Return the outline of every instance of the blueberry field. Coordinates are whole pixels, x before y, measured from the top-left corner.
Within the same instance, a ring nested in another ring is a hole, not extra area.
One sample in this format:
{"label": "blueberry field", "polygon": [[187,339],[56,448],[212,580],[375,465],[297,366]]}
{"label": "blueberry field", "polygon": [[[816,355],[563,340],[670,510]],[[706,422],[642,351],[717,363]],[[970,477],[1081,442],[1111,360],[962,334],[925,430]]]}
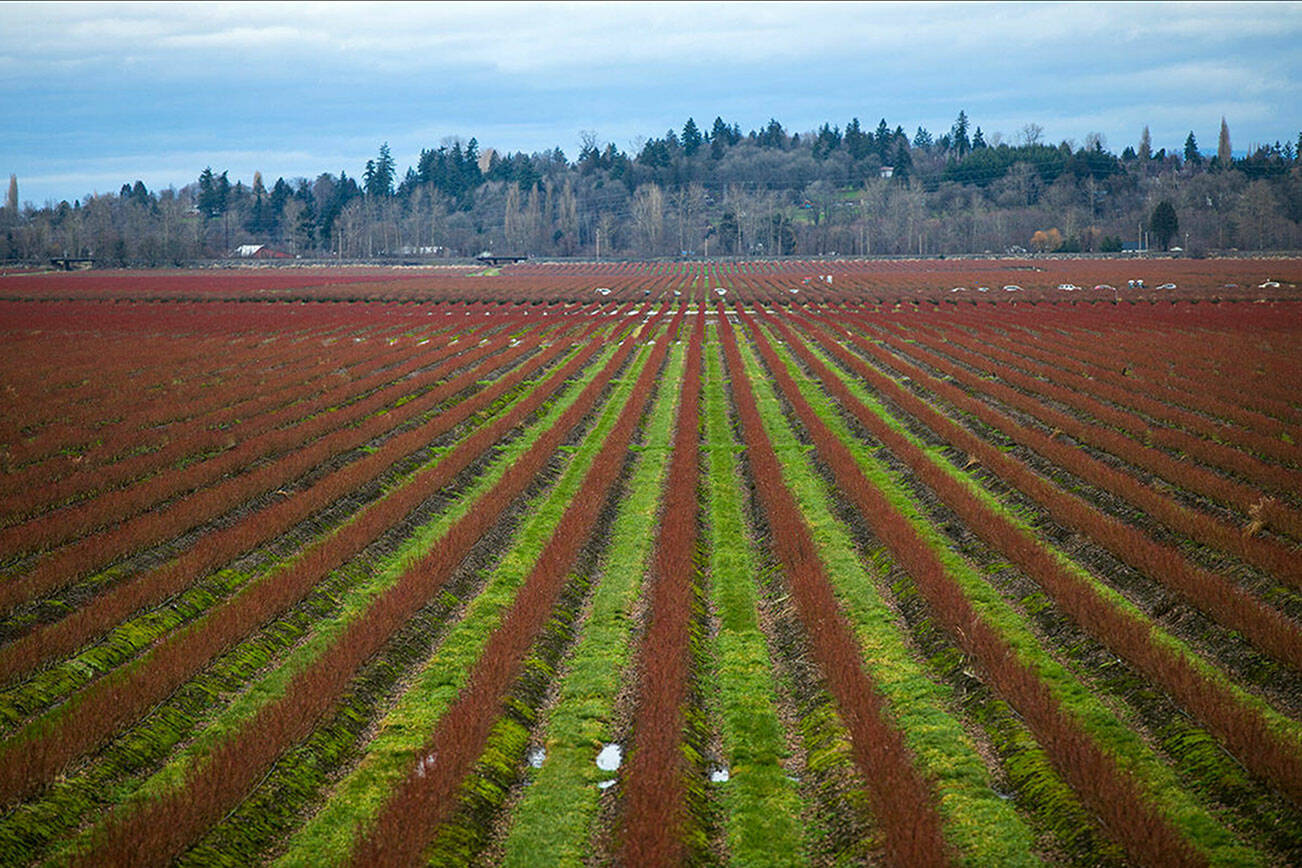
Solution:
{"label": "blueberry field", "polygon": [[29,274],[0,277],[0,865],[148,865],[1278,865],[1302,861],[1302,260],[1034,260],[523,263],[488,272],[467,268]]}

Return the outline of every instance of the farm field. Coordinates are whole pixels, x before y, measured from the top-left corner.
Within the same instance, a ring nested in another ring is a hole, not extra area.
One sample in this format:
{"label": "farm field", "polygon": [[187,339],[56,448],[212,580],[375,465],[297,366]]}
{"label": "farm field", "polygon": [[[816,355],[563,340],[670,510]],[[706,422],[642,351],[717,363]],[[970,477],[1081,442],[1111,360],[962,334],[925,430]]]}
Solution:
{"label": "farm field", "polygon": [[1302,260],[1030,260],[524,263],[481,274],[471,269],[320,269],[5,275],[0,285],[0,865],[387,865],[1302,864]]}

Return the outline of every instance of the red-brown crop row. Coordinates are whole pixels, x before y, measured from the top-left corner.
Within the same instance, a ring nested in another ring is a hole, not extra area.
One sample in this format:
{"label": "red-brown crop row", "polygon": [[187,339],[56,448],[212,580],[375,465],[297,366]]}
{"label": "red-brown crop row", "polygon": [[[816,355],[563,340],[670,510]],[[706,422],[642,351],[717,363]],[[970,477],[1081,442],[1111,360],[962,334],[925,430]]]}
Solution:
{"label": "red-brown crop row", "polygon": [[748,376],[743,366],[733,329],[722,309],[718,320],[735,404],[758,499],[768,520],[774,551],[785,570],[795,603],[809,636],[814,654],[851,736],[854,757],[866,782],[873,814],[881,828],[884,849],[891,861],[904,865],[932,865],[948,863],[940,818],[931,790],[918,772],[900,731],[890,718],[889,709],[862,666],[859,649],[850,626],[841,612],[795,499],[783,483],[780,463],[765,433]]}
{"label": "red-brown crop row", "polygon": [[[436,593],[478,540],[543,467],[573,427],[591,411],[599,394],[633,352],[634,335],[623,340],[620,349],[554,427],[541,437],[482,499],[360,617],[314,662],[295,676],[280,698],[263,707],[251,722],[213,751],[207,763],[190,774],[183,787],[132,812],[109,821],[93,856],[86,857],[85,865],[97,864],[100,858],[119,865],[153,864],[169,860],[208,826],[228,811],[286,747],[305,737],[346,686],[359,665],[381,649],[391,636]],[[403,840],[428,834],[428,827],[404,828]],[[509,617],[496,635],[501,635],[511,622]],[[545,619],[547,612],[527,614]]]}
{"label": "red-brown crop row", "polygon": [[840,442],[800,393],[797,386],[759,329],[748,321],[753,340],[777,386],[812,439],[824,462],[831,468],[841,492],[848,497],[876,535],[914,579],[936,619],[965,652],[978,662],[996,689],[1025,720],[1062,774],[1102,819],[1106,826],[1137,861],[1152,863],[1165,860],[1172,864],[1197,864],[1201,861],[1179,834],[1148,801],[1125,771],[1054,698],[1050,688],[1029,665],[1021,661],[1016,649],[975,608],[932,549],[878,488],[869,482],[844,444]]}
{"label": "red-brown crop row", "polygon": [[[890,344],[897,353],[908,352],[979,394],[986,394],[1058,431],[1158,475],[1188,491],[1199,493],[1248,515],[1295,539],[1302,539],[1302,513],[1288,505],[1265,497],[1258,489],[1174,457],[1101,425],[1059,410],[1000,381],[1023,385],[1027,378],[995,362],[985,360],[959,349],[956,341],[938,341],[914,330],[917,341],[905,349],[897,341]],[[1150,491],[1145,494],[1139,480],[1067,446],[1048,446],[1050,438],[1036,437],[1058,463],[1114,492],[1123,494],[1171,526],[1271,570],[1280,570],[1280,576],[1297,585],[1302,578],[1287,543],[1246,538],[1240,528],[1220,519],[1176,504]],[[1024,440],[1034,434],[1006,418],[997,426],[1016,439]],[[983,378],[954,362],[954,358],[995,378]],[[987,415],[993,420],[1001,416],[991,410]]]}
{"label": "red-brown crop row", "polygon": [[[1080,316],[1021,311],[1001,319],[1000,325],[1010,336],[1022,335],[1019,345],[1027,353],[1042,359],[1039,341],[1052,338],[1061,354],[1056,357],[1058,363],[1085,376],[1104,374],[1114,385],[1143,395],[1145,387],[1171,397],[1174,403],[1199,409],[1215,417],[1229,419],[1250,430],[1263,430],[1277,437],[1280,420],[1242,405],[1246,399],[1253,400],[1260,391],[1288,383],[1288,374],[1280,370],[1280,359],[1299,347],[1274,317],[1200,317],[1198,329],[1173,327],[1171,322],[1157,322],[1140,332],[1135,321],[1090,323]],[[1101,369],[1083,362],[1103,350],[1124,358],[1124,365]],[[970,314],[955,314],[954,320],[974,329],[990,324]],[[1273,358],[1260,353],[1257,344],[1265,342],[1276,351]],[[1251,387],[1252,395],[1244,395],[1245,387]],[[1291,317],[1277,316],[1286,323]]]}
{"label": "red-brown crop row", "polygon": [[[1087,378],[1020,353],[1022,347],[987,328],[970,337],[955,329],[944,334],[950,343],[1003,363],[1001,375],[1010,382],[1039,393],[1141,439],[1185,453],[1253,481],[1268,479],[1277,490],[1302,486],[1302,473],[1262,460],[1236,446],[1236,441],[1245,442],[1249,448],[1288,462],[1297,459],[1296,447],[1264,436],[1252,437],[1252,432],[1216,430],[1194,414],[1180,411],[1147,395],[1133,395],[1095,378]],[[1099,366],[1124,367],[1124,361],[1107,358],[1108,354],[1100,351],[1094,359]],[[1053,337],[1049,337],[1045,353],[1052,358]],[[1202,438],[1181,429],[1188,428],[1203,434]],[[1152,424],[1145,417],[1169,424]],[[1222,435],[1219,442],[1204,438]]]}
{"label": "red-brown crop row", "polygon": [[[1113,651],[1163,687],[1225,744],[1247,768],[1302,803],[1302,755],[1273,732],[1263,717],[1190,660],[1156,637],[1153,623],[1114,604],[1068,570],[1031,534],[1016,527],[1009,519],[985,503],[852,395],[840,379],[784,323],[768,318],[772,326],[816,376],[823,388],[874,437],[880,441],[973,530],[1036,581],[1070,616]],[[1011,481],[1021,472],[1015,461],[990,444],[970,436],[907,391],[865,364],[820,329],[808,328],[809,336],[863,381],[950,442],[960,444],[992,471]]]}
{"label": "red-brown crop row", "polygon": [[688,694],[691,665],[690,628],[697,542],[701,374],[705,308],[699,307],[689,343],[672,454],[654,556],[649,621],[638,655],[641,681],[634,709],[632,748],[626,773],[623,833],[620,861],[629,865],[678,865],[685,860],[686,790],[683,779],[691,772],[684,761],[682,739],[686,724],[682,710]]}
{"label": "red-brown crop row", "polygon": [[[1115,556],[1155,581],[1179,593],[1196,606],[1243,633],[1257,647],[1298,670],[1302,670],[1302,638],[1296,624],[1226,578],[1194,564],[1175,546],[1151,539],[1136,528],[1100,511],[1087,501],[1061,489],[1020,462],[998,461],[986,467],[1046,509],[1056,522],[1086,535]],[[914,378],[957,407],[995,425],[996,416],[960,390],[837,325],[837,331],[882,364],[889,365]],[[946,441],[972,455],[991,455],[987,444],[975,435],[944,419],[920,401],[869,368],[856,366],[859,373],[887,392],[918,419],[922,413],[934,431],[940,425]],[[1078,451],[1022,428],[1014,435],[1066,467],[1086,465]],[[1180,511],[1155,504],[1174,521],[1180,520]],[[1115,484],[1130,487],[1124,474],[1116,474]],[[1103,467],[1089,471],[1101,476]]]}
{"label": "red-brown crop row", "polygon": [[[431,410],[450,396],[435,388],[404,404],[402,418],[380,411],[417,388],[438,381],[439,367],[412,384],[401,380],[337,412],[310,416],[293,428],[271,430],[215,458],[174,473],[158,475],[138,485],[0,531],[0,550],[12,551],[21,546],[31,550],[77,538],[78,542],[53,552],[20,577],[0,586],[0,610],[69,584],[82,574],[179,534],[263,494],[274,492],[316,467],[383,434],[413,415]],[[504,335],[457,358],[463,364],[501,352],[512,339]],[[164,510],[145,511],[177,493],[187,497]],[[105,519],[119,521],[104,533],[85,535]],[[228,475],[246,466],[252,468],[241,475]],[[423,367],[423,360],[411,363],[412,369]],[[251,466],[274,455],[277,460]]]}
{"label": "red-brown crop row", "polygon": [[374,269],[302,269],[284,270],[259,268],[235,271],[230,270],[211,273],[130,271],[10,275],[0,281],[0,297],[53,299],[76,298],[165,298],[178,296],[251,297],[265,301],[273,301],[296,290],[321,287],[362,286],[373,283],[416,282],[426,278],[422,275],[395,269],[378,272]]}
{"label": "red-brown crop row", "polygon": [[[358,330],[356,323],[342,342],[330,334],[338,327],[315,329],[306,338],[292,337],[267,345],[265,337],[252,342],[233,337],[186,340],[137,334],[119,335],[90,334],[75,340],[43,341],[40,346],[7,345],[5,367],[23,391],[6,382],[13,403],[4,420],[11,425],[5,435],[11,465],[34,460],[103,436],[105,449],[116,455],[123,450],[117,445],[122,429],[158,427],[215,406],[204,393],[210,378],[227,385],[267,376],[275,369],[298,365],[318,368],[336,361],[335,367],[356,364],[366,350],[365,339],[381,339],[396,327],[376,318],[382,329]],[[113,359],[136,370],[168,372],[161,389],[112,368]],[[69,385],[32,390],[31,384],[56,371],[73,378]],[[70,430],[47,425],[51,417],[63,417]],[[82,359],[69,352],[70,344],[89,350]],[[75,467],[84,466],[93,456],[78,455]],[[24,429],[31,432],[31,442],[24,442]],[[66,417],[73,411],[81,414],[75,421]],[[30,369],[35,364],[48,372]]]}
{"label": "red-brown crop row", "polygon": [[[1033,345],[1043,334],[1089,355],[1104,345],[1125,356],[1124,365],[1116,366],[1119,373],[1124,366],[1127,375],[1169,384],[1178,393],[1193,399],[1206,393],[1219,399],[1220,404],[1258,418],[1273,419],[1297,426],[1300,412],[1289,404],[1289,375],[1281,370],[1281,360],[1302,349],[1285,328],[1294,318],[1291,309],[1272,305],[1253,316],[1242,312],[1243,305],[1223,305],[1236,310],[1233,316],[1203,306],[1201,311],[1191,305],[1173,308],[1186,316],[1110,316],[1073,311],[1069,321],[1060,311],[1041,314],[1033,309],[1009,311],[1001,318],[1000,327],[1018,326]],[[976,328],[990,324],[967,315],[959,318]],[[1260,342],[1274,347],[1274,356],[1263,355],[1256,348]],[[1188,327],[1187,316],[1197,311],[1199,328]]]}
{"label": "red-brown crop row", "polygon": [[[779,262],[649,264],[525,263],[506,267],[493,274],[476,274],[466,269],[442,269],[437,273],[413,273],[394,270],[345,273],[281,273],[260,269],[252,273],[230,272],[200,276],[141,274],[118,277],[101,274],[17,275],[0,280],[0,298],[102,298],[107,297],[278,300],[401,300],[574,302],[592,299],[593,288],[607,285],[617,299],[634,300],[646,293],[661,298],[703,276],[731,287],[754,281],[743,290],[743,298],[768,297],[790,301],[786,289],[797,288],[802,296],[818,301],[871,299],[880,303],[954,301],[989,303],[1006,300],[1113,303],[1120,299],[1169,302],[1177,299],[1296,297],[1302,261],[1140,259],[1092,260],[786,260]],[[1129,280],[1144,279],[1145,289],[1131,289]],[[1012,284],[1022,288],[1015,293],[1003,290]],[[1081,288],[1067,291],[1058,288],[1064,284]],[[1173,282],[1177,289],[1157,289]]]}
{"label": "red-brown crop row", "polygon": [[[117,586],[57,622],[40,627],[0,649],[0,684],[48,660],[71,652],[136,611],[167,598],[207,572],[282,533],[335,500],[370,483],[398,460],[458,426],[522,383],[526,377],[547,366],[572,346],[567,339],[560,338],[541,354],[483,390],[440,413],[425,424],[387,440],[380,449],[332,473],[289,499],[280,500],[249,514],[230,526],[206,535],[175,560]],[[475,380],[486,367],[500,367],[508,358],[489,358],[445,387],[452,395]],[[520,350],[521,355],[536,351],[542,336],[534,333]]]}
{"label": "red-brown crop row", "polygon": [[[372,828],[363,837],[350,860],[353,865],[401,866],[415,863],[440,822],[456,803],[454,792],[481,753],[494,723],[501,715],[504,696],[521,671],[526,655],[553,612],[574,562],[592,532],[627,457],[627,449],[654,392],[670,341],[659,340],[576,494],[475,665],[462,691],[445,713],[419,753],[420,759],[386,804]],[[682,318],[682,308],[668,329],[674,334]]]}
{"label": "red-brown crop row", "polygon": [[[258,341],[236,335],[196,336],[188,340],[146,333],[127,335],[97,332],[77,333],[60,342],[58,355],[54,354],[50,335],[43,331],[31,337],[19,336],[5,347],[6,354],[21,360],[36,382],[23,379],[23,390],[14,396],[16,408],[24,412],[43,412],[62,418],[102,403],[120,400],[123,395],[137,394],[137,400],[128,406],[136,413],[175,394],[190,394],[200,382],[244,376],[250,363],[270,367],[286,363],[301,363],[326,341],[337,341],[332,329],[315,329],[306,334],[263,335]],[[380,338],[393,327],[381,330],[358,322],[353,335]]]}
{"label": "red-brown crop row", "polygon": [[[1081,450],[1027,426],[970,397],[952,397],[963,393],[941,380],[935,390],[995,428],[1085,480],[1129,501],[1162,523],[1198,541],[1229,552],[1295,586],[1302,585],[1302,569],[1295,547],[1282,540],[1256,537],[1229,521],[1181,504],[1130,473],[1098,460]],[[1172,458],[1120,434],[1053,409],[995,381],[983,380],[945,357],[923,348],[921,342],[909,346],[907,352],[942,374],[982,394],[992,396],[1012,408],[1083,443],[1104,449],[1131,465],[1159,473],[1186,490],[1206,493],[1246,514],[1256,515],[1276,529],[1293,535],[1302,524],[1296,512],[1285,505],[1271,502],[1267,507],[1257,491]]]}
{"label": "red-brown crop row", "polygon": [[[582,353],[554,374],[505,415],[465,440],[436,465],[422,472],[407,485],[365,508],[355,521],[307,549],[285,569],[246,588],[200,620],[169,636],[134,666],[117,670],[76,694],[51,717],[28,724],[0,748],[0,804],[7,804],[40,788],[67,763],[90,750],[163,698],[220,652],[303,597],[316,584],[449,482],[534,411],[601,348],[593,341]],[[395,605],[419,605],[421,589],[432,591],[453,569],[480,534],[489,527],[555,449],[565,432],[553,430],[539,442],[407,575],[409,580],[390,589],[378,605],[391,621]],[[561,420],[568,430],[579,420],[631,349],[628,342]],[[350,655],[362,644],[386,638],[371,616],[345,633],[325,660],[338,665],[338,648],[346,646]],[[311,721],[279,720],[277,730],[255,726],[251,731],[271,740],[288,725],[301,726]],[[323,676],[318,667],[311,670],[318,682]],[[334,673],[346,680],[352,669]]]}
{"label": "red-brown crop row", "polygon": [[[1241,407],[1207,390],[1205,384],[1186,379],[1181,389],[1158,382],[1138,380],[1133,352],[1112,342],[1110,333],[1108,344],[1102,348],[1081,340],[1080,336],[1019,329],[1020,334],[1016,339],[1016,352],[1053,366],[1056,371],[1069,374],[1074,383],[1083,379],[1098,384],[1098,393],[1112,395],[1114,401],[1136,407],[1152,405],[1159,416],[1212,439],[1239,443],[1257,452],[1297,464],[1302,452],[1295,444],[1294,435],[1302,438],[1302,431],[1267,415]],[[1149,352],[1156,353],[1159,345],[1167,355],[1166,344],[1150,338]]]}
{"label": "red-brown crop row", "polygon": [[[394,368],[395,363],[411,359],[411,347],[402,346],[366,362],[319,352],[316,363],[256,379],[242,378],[207,390],[206,396],[188,405],[189,420],[170,422],[163,431],[158,415],[176,416],[178,398],[168,399],[172,409],[152,414],[155,418],[134,418],[93,434],[102,439],[101,447],[81,454],[66,464],[68,475],[43,465],[30,466],[4,479],[15,489],[2,501],[7,523],[49,507],[135,481],[192,457],[200,457],[230,449],[237,440],[247,441],[273,429],[295,424],[320,408],[344,404],[351,399],[412,373],[412,369]],[[440,360],[436,355],[430,355],[427,364]],[[43,483],[39,488],[30,484],[37,478]],[[360,374],[348,369],[362,367]]]}

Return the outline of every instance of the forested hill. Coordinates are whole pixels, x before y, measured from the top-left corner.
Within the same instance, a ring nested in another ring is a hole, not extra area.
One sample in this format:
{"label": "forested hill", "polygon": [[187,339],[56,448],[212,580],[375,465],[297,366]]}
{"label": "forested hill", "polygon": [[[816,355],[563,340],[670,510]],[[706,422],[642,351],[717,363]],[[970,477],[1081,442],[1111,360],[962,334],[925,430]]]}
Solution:
{"label": "forested hill", "polygon": [[930,255],[1028,250],[1106,252],[1133,246],[1180,247],[1190,252],[1302,249],[1302,139],[1254,147],[1235,158],[1224,121],[1214,153],[1203,153],[1192,132],[1179,152],[1152,149],[1146,127],[1137,142],[1115,154],[1100,135],[1052,144],[1030,123],[1009,141],[974,124],[961,111],[950,130],[936,136],[920,127],[911,135],[883,119],[875,126],[822,124],[817,130],[794,134],[776,120],[748,133],[718,117],[706,128],[691,120],[626,152],[587,133],[573,161],[558,148],[536,153],[500,153],[476,141],[453,138],[422,152],[403,173],[387,145],[359,171],[266,182],[260,173],[243,180],[209,166],[182,189],[152,191],[138,181],[113,194],[19,209],[16,178],[0,216],[0,260],[40,260],[54,256],[91,256],[106,264],[160,265],[230,255],[240,246],[261,244],[292,256],[356,258],[456,257],[491,251],[539,256],[818,255]]}

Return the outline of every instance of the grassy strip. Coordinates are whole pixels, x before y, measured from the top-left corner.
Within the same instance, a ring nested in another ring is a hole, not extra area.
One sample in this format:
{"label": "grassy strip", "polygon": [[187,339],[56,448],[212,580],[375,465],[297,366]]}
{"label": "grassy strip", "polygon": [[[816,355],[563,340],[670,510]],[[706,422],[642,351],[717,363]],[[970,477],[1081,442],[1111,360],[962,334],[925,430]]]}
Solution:
{"label": "grassy strip", "polygon": [[[651,354],[584,480],[538,558],[468,676],[467,687],[456,698],[421,749],[427,759],[437,757],[432,769],[426,761],[415,765],[390,797],[373,827],[365,832],[351,858],[354,865],[404,865],[416,860],[437,825],[456,807],[455,796],[459,785],[474,769],[513,686],[562,598],[575,563],[598,529],[624,474],[628,449],[642,425],[671,344],[663,339],[654,343]],[[681,311],[670,326],[671,331],[681,324]]]}
{"label": "grassy strip", "polygon": [[[142,630],[133,622],[142,619],[150,625],[152,609],[131,619],[132,614],[185,590],[194,584],[194,577],[206,575],[213,568],[267,544],[307,518],[338,511],[338,505],[406,464],[433,439],[460,427],[465,432],[467,417],[478,408],[479,425],[488,418],[483,411],[503,408],[503,399],[520,394],[521,381],[548,351],[510,372],[500,383],[506,392],[495,395],[491,385],[469,398],[456,399],[457,386],[468,386],[478,367],[452,383],[443,404],[399,423],[381,447],[362,447],[363,456],[316,481],[293,496],[253,510],[238,522],[209,534],[178,557],[107,592],[62,621],[45,626],[5,648],[0,655],[0,671],[18,667],[21,660],[31,661],[71,652],[112,624],[106,639],[70,661],[44,671],[3,697],[0,715],[15,714],[15,718],[38,711],[107,670],[154,644],[166,631],[181,625],[173,616]],[[481,373],[492,371],[495,362],[485,361]]]}
{"label": "grassy strip", "polygon": [[618,382],[597,424],[574,451],[571,462],[553,490],[509,543],[509,550],[477,597],[434,655],[415,677],[415,682],[380,724],[380,731],[368,746],[366,758],[333,789],[325,806],[291,839],[280,865],[318,865],[326,853],[333,862],[347,860],[357,830],[373,822],[396,784],[403,780],[415,762],[415,755],[464,686],[474,665],[581,484],[632,389],[635,373],[647,362],[644,350],[633,366]]}
{"label": "grassy strip", "polygon": [[[180,857],[180,864],[208,866],[217,863],[241,865],[264,860],[273,843],[303,822],[304,807],[319,805],[330,783],[355,763],[367,746],[363,738],[394,699],[393,685],[427,664],[431,652],[460,621],[458,607],[481,583],[469,573],[448,584],[435,600],[421,609],[362,671],[331,715],[307,739],[279,760],[269,779],[209,831],[195,847]],[[533,705],[523,699],[510,704],[510,711],[495,732],[500,738],[492,743],[481,760],[483,774],[474,780],[466,800],[470,806],[448,842],[453,853],[473,853],[485,836],[486,816],[492,814],[497,796],[510,785],[500,781],[514,773],[519,764],[505,761],[519,740],[519,734]],[[558,614],[529,672],[533,675],[550,672],[566,640],[565,614]],[[533,692],[546,690],[547,677],[526,679]],[[545,495],[537,494],[522,511],[535,512]],[[561,466],[544,472],[549,484],[560,474],[565,462],[556,462]],[[572,619],[577,606],[558,607]],[[574,593],[582,597],[584,582],[575,582]],[[468,860],[452,857],[459,865]]]}
{"label": "grassy strip", "polygon": [[[981,524],[979,534],[998,536],[1009,551],[1019,551],[1019,558],[1053,594],[1059,605],[1072,610],[1074,618],[1161,686],[1214,733],[1240,761],[1295,802],[1299,800],[1299,760],[1302,756],[1302,727],[1239,688],[1221,672],[1165,631],[1155,628],[1154,623],[1117,593],[1051,549],[1042,549],[1024,522],[1009,521],[999,531],[994,524]],[[1051,503],[1066,496],[1022,465],[1005,457],[1000,451],[921,402],[900,385],[835,345],[827,344],[829,350],[860,376],[876,380],[878,388],[897,389],[896,398],[903,408],[982,461],[989,470],[1030,496],[1057,518]],[[969,479],[956,480],[941,458],[932,457],[933,465],[916,465],[917,474],[934,477],[929,486],[937,490],[953,486],[947,496],[960,506],[992,499]],[[889,426],[883,437],[906,439],[899,428]],[[863,409],[879,420],[885,418],[865,405]],[[923,448],[909,440],[905,451]],[[1081,507],[1075,514],[1086,517],[1093,515]]]}
{"label": "grassy strip", "polygon": [[743,344],[742,355],[755,387],[756,399],[769,437],[783,464],[784,478],[800,504],[845,613],[853,624],[867,670],[886,698],[912,752],[937,791],[947,838],[971,864],[1036,864],[1031,851],[1032,835],[1010,805],[993,791],[988,772],[959,722],[944,709],[954,702],[950,690],[932,681],[901,639],[895,613],[880,599],[875,583],[856,554],[856,547],[848,532],[834,516],[827,487],[809,461],[806,448],[797,439],[785,419],[769,381],[748,344]]}
{"label": "grassy strip", "polygon": [[886,859],[897,863],[922,865],[947,864],[955,857],[945,835],[935,790],[922,774],[886,698],[863,665],[862,654],[852,623],[839,604],[800,504],[784,480],[783,462],[775,452],[756,402],[734,329],[726,316],[718,320],[742,437],[747,445],[746,461],[759,505],[771,535],[773,553],[779,558],[813,657],[849,731],[856,770],[867,785],[866,791]]}
{"label": "grassy strip", "polygon": [[[668,465],[677,394],[665,389],[656,399],[638,461],[614,525],[606,568],[592,597],[591,609],[559,687],[557,702],[549,714],[545,734],[546,758],[516,812],[505,843],[504,866],[559,865],[580,866],[587,854],[590,827],[598,809],[599,782],[609,776],[595,767],[595,757],[601,745],[610,740],[615,699],[631,655],[631,614],[654,542],[654,527]],[[671,384],[681,379],[684,363],[681,351],[674,350],[661,380]]]}
{"label": "grassy strip", "polygon": [[[186,748],[141,785],[133,781],[113,783],[124,768],[131,774],[148,767],[191,733],[193,717],[183,711],[180,718],[168,710],[134,729],[120,747],[112,747],[86,775],[59,781],[38,801],[21,807],[0,825],[0,844],[12,839],[27,840],[37,830],[45,837],[74,823],[90,810],[103,810],[105,790],[111,794],[108,804],[130,799],[134,803],[157,796],[179,785],[190,768],[230,733],[239,731],[265,703],[281,696],[289,680],[323,652],[386,589],[493,486],[507,470],[572,405],[584,387],[598,373],[610,350],[596,357],[534,423],[503,449],[486,470],[451,504],[447,512],[418,529],[372,573],[359,580],[351,566],[339,570],[308,599],[306,619],[295,610],[263,629],[259,636],[224,654],[208,671],[182,689],[184,694],[195,693],[205,701],[195,714],[235,691],[240,692]],[[389,489],[398,489],[412,477],[438,464],[446,450],[442,450],[432,461],[412,471]],[[264,671],[270,661],[289,647],[293,651],[270,671]],[[516,395],[521,396],[546,379],[550,372],[544,372]],[[331,532],[336,533],[356,520],[355,516]],[[508,406],[497,406],[491,415],[498,416]],[[124,753],[121,761],[104,760]]]}
{"label": "grassy strip", "polygon": [[[929,458],[931,462],[953,476],[988,507],[998,512],[1025,534],[1039,536],[1029,515],[1003,502],[972,476],[958,471],[940,448],[929,445],[916,436],[863,387],[857,378],[844,372],[816,345],[806,344],[812,353],[837,373],[852,394],[896,432],[906,438]],[[1241,689],[1227,678],[1223,672],[1205,661],[1177,638],[1154,626],[1154,639],[1173,653],[1190,660],[1200,673],[1229,693],[1247,709],[1265,718],[1270,730],[1302,752],[1302,725],[1277,711],[1263,700]],[[1151,620],[1123,595],[1095,577],[1061,551],[1046,546],[1059,564],[1076,578],[1091,585],[1097,594],[1109,604],[1129,617],[1146,621]]]}
{"label": "grassy strip", "polygon": [[715,665],[706,676],[721,708],[720,730],[731,777],[723,787],[724,825],[729,854],[736,863],[747,865],[787,865],[801,863],[801,834],[797,821],[805,809],[781,762],[787,752],[777,714],[772,661],[757,619],[755,580],[758,570],[748,539],[737,466],[738,447],[730,426],[717,340],[709,341],[705,395],[705,436],[710,594],[719,618],[719,628],[710,645]]}
{"label": "grassy strip", "polygon": [[1097,698],[1044,650],[1025,621],[976,570],[951,548],[947,539],[933,525],[899,480],[851,433],[823,390],[809,381],[784,348],[779,348],[784,364],[801,389],[801,393],[836,436],[849,449],[867,479],[884,494],[894,508],[906,518],[985,621],[990,623],[1050,690],[1055,701],[1077,720],[1082,729],[1109,753],[1130,779],[1141,784],[1146,799],[1211,860],[1250,863],[1261,861],[1258,854],[1242,845],[1179,785],[1178,780],[1143,741],[1112,714]]}
{"label": "grassy strip", "polygon": [[[136,853],[149,852],[158,860],[180,855],[243,800],[283,753],[308,738],[318,725],[338,704],[366,663],[380,653],[411,619],[440,594],[463,561],[556,456],[558,450],[608,393],[611,378],[628,363],[637,344],[631,335],[622,340],[618,351],[566,412],[473,508],[359,618],[315,661],[294,677],[282,697],[265,705],[243,730],[214,749],[205,763],[188,776],[186,786],[132,812],[107,820],[96,856],[78,862],[88,865],[101,861],[132,861]],[[458,452],[466,459],[487,454],[490,444],[552,394],[550,390],[530,397],[512,413],[465,441]],[[596,344],[548,382],[554,385],[572,374],[601,345]],[[401,523],[402,515],[391,516],[380,527]],[[434,473],[453,463],[451,456]],[[551,609],[534,608],[544,615]]]}
{"label": "grassy strip", "polygon": [[[1124,699],[1142,715],[1150,731],[1192,786],[1234,809],[1268,839],[1286,850],[1298,846],[1292,823],[1279,819],[1287,796],[1269,792],[1270,782],[1296,782],[1283,758],[1302,754],[1302,727],[1233,684],[1222,673],[1153,622],[1120,595],[1051,546],[1044,544],[1023,509],[1010,507],[950,463],[940,449],[932,449],[886,418],[868,407],[872,401],[860,384],[863,377],[828,366],[838,379],[823,388],[844,393],[864,405],[853,412],[866,424],[889,428],[882,436],[905,440],[913,477],[920,477],[962,515],[995,551],[1003,549],[1054,597],[1052,606],[1044,591],[1018,591],[1022,605],[1050,636],[1059,632],[1070,617],[1099,642],[1058,641],[1060,653],[1089,668],[1094,684]],[[1128,661],[1128,666],[1101,665],[1097,655],[1116,653]],[[1007,461],[999,452],[982,444],[984,462]],[[1239,765],[1208,732],[1219,735],[1248,768]],[[1184,706],[1196,719],[1173,713],[1172,702]],[[823,354],[802,347],[816,362],[826,365]],[[1249,768],[1262,783],[1250,782],[1245,773]],[[830,348],[840,359],[845,350]],[[973,519],[974,510],[987,518]],[[1142,639],[1138,645],[1126,636]]]}

